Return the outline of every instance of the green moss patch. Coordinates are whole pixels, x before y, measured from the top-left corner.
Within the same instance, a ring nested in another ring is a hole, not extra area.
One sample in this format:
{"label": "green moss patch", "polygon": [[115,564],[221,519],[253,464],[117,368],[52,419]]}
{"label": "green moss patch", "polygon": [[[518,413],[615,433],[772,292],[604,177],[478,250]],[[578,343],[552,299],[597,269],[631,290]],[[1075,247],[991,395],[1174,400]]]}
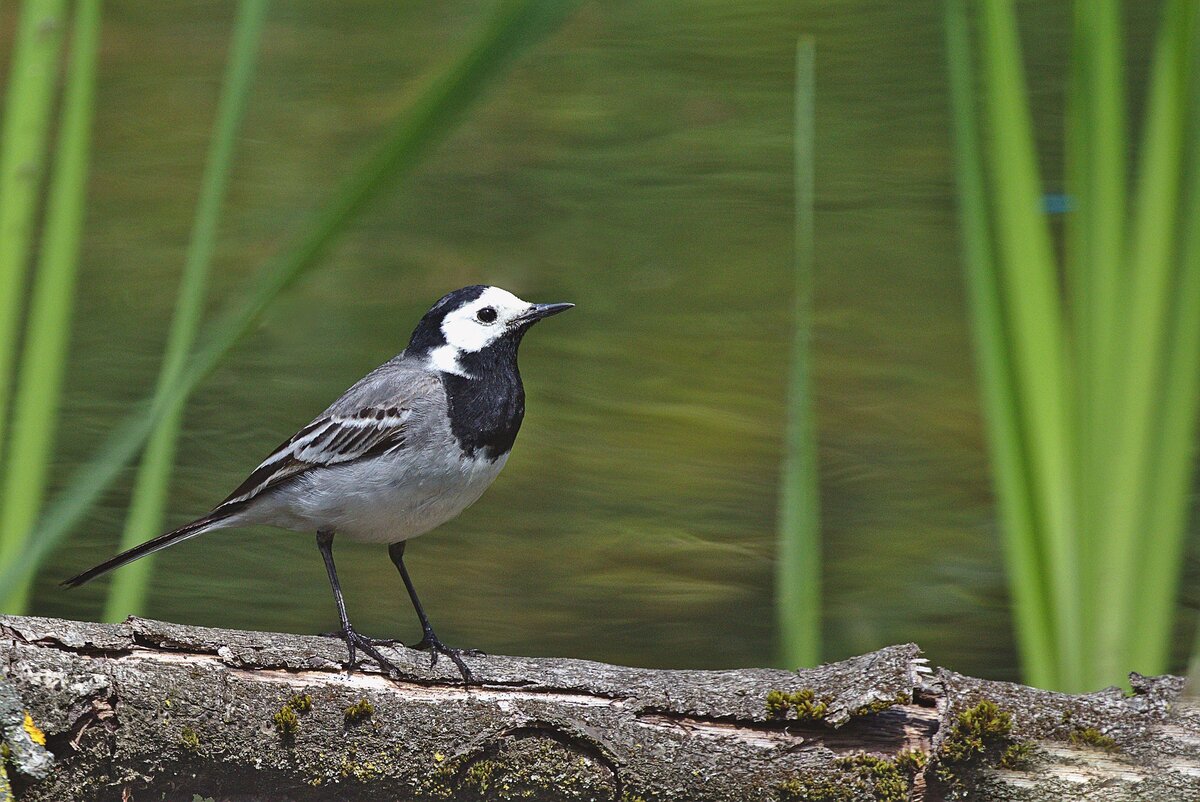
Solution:
{"label": "green moss patch", "polygon": [[347,727],[353,726],[369,720],[373,715],[375,711],[371,702],[364,697],[354,704],[344,709],[344,722]]}
{"label": "green moss patch", "polygon": [[300,721],[298,716],[291,706],[285,703],[273,716],[273,723],[282,740],[287,743],[293,743],[300,729]]}
{"label": "green moss patch", "polygon": [[180,742],[185,750],[194,753],[199,753],[201,750],[200,737],[196,730],[186,725],[182,727],[180,735]]}
{"label": "green moss patch", "polygon": [[876,701],[859,707],[852,711],[852,715],[857,717],[879,713],[887,710],[895,706],[909,704],[911,701],[911,693],[902,693],[891,699],[885,699]]}
{"label": "green moss patch", "polygon": [[311,711],[312,707],[312,698],[308,693],[293,695],[287,704],[298,713],[307,713]]}
{"label": "green moss patch", "polygon": [[853,792],[842,787],[837,781],[824,778],[789,779],[778,787],[780,802],[850,802],[854,799]]}
{"label": "green moss patch", "polygon": [[781,719],[793,719],[801,721],[819,721],[824,719],[828,712],[828,700],[818,699],[813,689],[802,689],[794,692],[787,692],[779,690],[773,690],[768,693],[765,700],[767,712],[772,718]]}
{"label": "green moss patch", "polygon": [[1006,747],[999,759],[998,764],[1001,768],[1012,770],[1022,770],[1029,767],[1036,755],[1036,747],[1030,742],[1015,742]]}
{"label": "green moss patch", "polygon": [[914,749],[902,751],[896,755],[895,761],[897,768],[913,777],[923,771],[928,764],[929,760],[929,756],[926,752]]}
{"label": "green moss patch", "polygon": [[911,778],[899,768],[896,762],[865,754],[840,759],[834,762],[840,767],[854,774],[858,783],[869,787],[872,796],[881,802],[907,802]]}
{"label": "green moss patch", "polygon": [[308,693],[292,695],[272,717],[274,725],[282,740],[289,744],[294,743],[296,737],[300,730],[300,715],[306,714],[312,710],[312,699]]}
{"label": "green moss patch", "polygon": [[338,771],[338,776],[343,780],[352,780],[362,783],[370,782],[383,774],[383,768],[373,761],[355,761],[356,753],[352,750],[349,755],[343,757],[343,761]]}
{"label": "green moss patch", "polygon": [[1012,727],[1012,716],[991,700],[984,700],[959,714],[950,732],[943,742],[939,751],[939,763],[961,765],[984,761],[989,752],[1007,747]]}
{"label": "green moss patch", "polygon": [[1102,733],[1096,727],[1083,727],[1074,729],[1068,734],[1068,742],[1074,745],[1099,749],[1109,752],[1119,751],[1119,747],[1115,739]]}
{"label": "green moss patch", "polygon": [[440,752],[432,754],[433,770],[417,789],[416,799],[487,800],[491,802],[513,802],[532,799],[618,799],[622,802],[644,802],[633,789],[623,789],[619,797],[615,796],[614,776],[604,764],[588,758],[571,746],[543,737],[507,739],[480,753],[449,758]]}
{"label": "green moss patch", "polygon": [[1000,767],[1008,769],[1025,769],[1035,756],[1035,747],[1031,742],[1017,740],[1012,736],[1013,722],[1011,714],[1003,709],[993,700],[986,699],[960,713],[942,742],[936,755],[936,779],[957,793],[969,793],[975,775],[981,768]]}
{"label": "green moss patch", "polygon": [[792,779],[778,787],[780,802],[856,802],[869,799],[878,802],[907,802],[910,796],[913,779],[927,765],[927,754],[913,750],[902,752],[890,759],[864,753],[840,758],[834,761],[836,773]]}

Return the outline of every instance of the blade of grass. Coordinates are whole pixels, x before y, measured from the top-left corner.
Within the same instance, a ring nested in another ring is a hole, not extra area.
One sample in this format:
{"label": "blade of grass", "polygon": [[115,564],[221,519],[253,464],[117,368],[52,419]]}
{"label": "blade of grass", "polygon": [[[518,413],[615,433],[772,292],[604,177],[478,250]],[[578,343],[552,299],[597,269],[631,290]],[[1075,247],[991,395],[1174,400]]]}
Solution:
{"label": "blade of grass", "polygon": [[[1064,216],[1066,266],[1077,351],[1077,368],[1083,373],[1088,355],[1086,346],[1091,328],[1090,313],[1094,297],[1091,249],[1094,243],[1084,214],[1079,210],[1091,208],[1090,159],[1093,153],[1089,137],[1094,112],[1088,101],[1092,67],[1090,34],[1093,28],[1090,18],[1084,11],[1084,4],[1076,0],[1066,96],[1066,110],[1064,135],[1065,191],[1070,203],[1069,214]],[[1081,410],[1090,399],[1082,391],[1078,400]]]}
{"label": "blade of grass", "polygon": [[[28,264],[48,142],[49,120],[55,96],[66,5],[65,0],[27,0],[21,8],[14,46],[2,128],[0,132],[0,456],[4,451],[11,390],[10,377],[16,352],[21,299],[24,295],[25,273]],[[0,530],[0,561],[11,547],[9,536],[19,543],[19,536]]]}
{"label": "blade of grass", "polygon": [[778,616],[782,662],[785,667],[812,666],[820,662],[821,614],[821,556],[817,446],[812,389],[811,343],[814,270],[814,161],[815,55],[813,39],[804,36],[797,44],[794,121],[795,217],[795,301],[790,380],[787,397],[788,414],[781,479],[779,521],[779,549],[776,579]]}
{"label": "blade of grass", "polygon": [[1135,667],[1128,649],[1139,573],[1139,541],[1151,512],[1144,506],[1151,495],[1148,482],[1152,474],[1151,432],[1161,404],[1168,306],[1175,288],[1171,286],[1185,121],[1187,116],[1192,26],[1197,15],[1192,0],[1173,0],[1167,4],[1152,71],[1131,240],[1126,308],[1116,327],[1121,334],[1113,375],[1112,445],[1108,450],[1110,482],[1106,492],[1105,537],[1101,544],[1105,587],[1098,612],[1103,623],[1093,657],[1099,678],[1109,682]]}
{"label": "blade of grass", "polygon": [[975,123],[975,108],[969,27],[964,0],[947,0],[944,6],[946,46],[950,87],[963,255],[967,273],[972,328],[993,464],[993,479],[1003,525],[1010,591],[1013,599],[1016,634],[1026,680],[1039,687],[1057,687],[1058,679],[1046,579],[1038,545],[1038,532],[1033,511],[1016,400],[991,235],[979,137]]}
{"label": "blade of grass", "polygon": [[[1174,296],[1172,343],[1166,361],[1162,403],[1158,406],[1155,465],[1144,506],[1148,513],[1136,550],[1141,558],[1131,610],[1128,615],[1130,667],[1145,674],[1168,671],[1177,604],[1194,473],[1192,460],[1196,441],[1198,405],[1200,398],[1200,249],[1195,216],[1188,216],[1188,256],[1184,259]],[[1190,214],[1200,214],[1200,204],[1192,203]]]}
{"label": "blade of grass", "polygon": [[[253,78],[261,34],[267,11],[267,0],[241,0],[235,21],[228,61],[178,295],[155,393],[160,394],[180,380],[203,313],[211,261],[217,239],[218,225],[232,163],[236,133],[240,127]],[[119,550],[125,550],[161,532],[186,397],[167,409],[151,436],[139,466]],[[148,556],[116,574],[111,583],[102,620],[115,621],[144,611],[146,589],[153,558]]]}
{"label": "blade of grass", "polygon": [[[76,6],[69,67],[37,269],[34,282],[13,415],[12,442],[4,472],[3,504],[0,508],[0,531],[7,532],[5,556],[17,552],[24,545],[14,536],[27,534],[40,508],[52,459],[63,375],[66,364],[78,258],[86,206],[87,184],[101,10],[100,0],[79,0]],[[27,607],[29,582],[2,585],[8,590],[0,599],[0,609],[20,615]]]}
{"label": "blade of grass", "polygon": [[1104,502],[1107,461],[1103,435],[1108,417],[1102,409],[1112,387],[1114,320],[1123,266],[1126,194],[1127,144],[1119,3],[1115,0],[1076,1],[1074,5],[1074,37],[1066,151],[1070,191],[1075,211],[1066,218],[1069,229],[1068,266],[1071,292],[1077,396],[1076,439],[1078,446],[1078,521],[1081,605],[1083,612],[1083,643],[1093,642],[1102,624],[1097,618],[1097,596],[1102,593],[1098,513]]}
{"label": "blade of grass", "polygon": [[1085,651],[1092,632],[1094,601],[1091,597],[1096,575],[1094,549],[1086,546],[1094,532],[1095,507],[1089,502],[1096,489],[1095,479],[1101,450],[1090,434],[1097,430],[1098,404],[1090,379],[1096,371],[1093,339],[1096,270],[1094,258],[1095,233],[1088,224],[1088,212],[1092,207],[1092,135],[1095,104],[1088,103],[1094,62],[1092,58],[1094,25],[1080,0],[1075,0],[1072,45],[1066,102],[1066,123],[1064,135],[1065,189],[1070,204],[1069,213],[1064,217],[1066,286],[1070,307],[1076,376],[1074,435],[1077,446],[1078,474],[1076,506],[1081,552],[1079,580],[1082,625],[1081,642]]}
{"label": "blade of grass", "polygon": [[[1120,7],[1116,0],[1093,0],[1075,5],[1077,43],[1084,54],[1086,73],[1076,93],[1083,95],[1084,119],[1079,122],[1087,128],[1086,149],[1075,159],[1088,176],[1088,191],[1077,205],[1075,218],[1085,227],[1086,246],[1079,256],[1085,262],[1077,273],[1087,278],[1091,292],[1079,311],[1088,328],[1079,330],[1079,335],[1094,352],[1091,368],[1095,370],[1108,370],[1113,362],[1111,348],[1114,333],[1112,323],[1119,298],[1122,262],[1125,251],[1124,239],[1127,187],[1127,143],[1122,58]],[[1108,386],[1103,376],[1091,376],[1094,392],[1102,395]]]}
{"label": "blade of grass", "polygon": [[188,396],[261,316],[278,294],[311,271],[330,244],[383,188],[412,170],[426,152],[449,134],[458,119],[520,52],[555,29],[577,4],[560,0],[526,0],[504,3],[465,53],[426,85],[370,158],[344,181],[328,204],[317,212],[291,245],[259,270],[251,287],[207,327],[178,384],[169,388],[119,422],[96,454],[79,469],[37,524],[20,555],[0,572],[0,588],[32,573],[120,475],[170,408]]}
{"label": "blade of grass", "polygon": [[[1194,471],[1192,459],[1196,443],[1200,396],[1200,227],[1195,224],[1200,218],[1200,105],[1192,101],[1186,141],[1188,149],[1184,174],[1187,180],[1179,223],[1181,238],[1177,273],[1172,283],[1172,302],[1161,400],[1155,420],[1154,471],[1146,487],[1150,497],[1143,503],[1149,514],[1139,551],[1142,558],[1131,620],[1139,625],[1132,627],[1130,648],[1139,671],[1161,673],[1168,669],[1180,577]],[[1191,86],[1200,88],[1200,22],[1192,22]],[[1195,650],[1200,656],[1200,641]]]}
{"label": "blade of grass", "polygon": [[1079,691],[1083,682],[1080,646],[1081,621],[1076,536],[1073,450],[1066,362],[1067,350],[1058,286],[1058,274],[1047,223],[1040,211],[1041,187],[1033,144],[1032,125],[1011,0],[986,0],[980,4],[985,107],[987,112],[996,240],[1002,279],[1000,283],[1022,427],[1028,446],[1027,461],[1034,497],[1032,508],[1046,545],[1054,641],[1059,657],[1058,688]]}

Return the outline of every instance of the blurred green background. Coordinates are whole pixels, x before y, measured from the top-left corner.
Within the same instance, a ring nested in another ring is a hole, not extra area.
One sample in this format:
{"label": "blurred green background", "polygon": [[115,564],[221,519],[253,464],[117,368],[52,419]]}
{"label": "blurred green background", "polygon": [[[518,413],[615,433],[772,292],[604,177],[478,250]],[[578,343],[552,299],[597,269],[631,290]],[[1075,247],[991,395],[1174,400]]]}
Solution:
{"label": "blurred green background", "polygon": [[[816,44],[814,370],[824,548],[824,657],[831,660],[903,640],[920,642],[933,662],[985,677],[1017,679],[1018,666],[965,301],[940,4],[804,0],[745,2],[617,1],[584,4],[555,32],[529,49],[402,186],[368,207],[312,275],[287,293],[189,402],[170,498],[169,526],[207,511],[276,445],[362,374],[399,351],[421,313],[445,291],[469,283],[496,283],[530,300],[576,302],[574,312],[537,328],[522,349],[529,414],[505,474],[474,508],[408,549],[409,567],[442,639],[496,653],[566,655],[658,667],[737,667],[774,660],[773,556],[793,303],[793,75],[797,36],[811,34]],[[119,417],[153,390],[190,231],[235,10],[231,3],[114,2],[105,7],[80,276],[52,487],[90,455]],[[462,46],[495,3],[449,0],[436,4],[271,2],[213,262],[211,308],[244,290],[250,269],[278,250],[404,108],[426,75]],[[337,620],[313,537],[273,529],[216,532],[162,553],[151,577],[147,615],[194,624],[303,632],[333,630]],[[1062,191],[1062,113],[1070,14],[1066,3],[1017,3],[1046,191]],[[86,620],[100,615],[107,580],[67,593],[56,583],[112,554],[124,520],[132,469],[38,573],[31,612]],[[376,636],[416,637],[416,624],[383,548],[338,542],[339,565],[355,627]],[[1127,3],[1124,13],[1132,108],[1137,110],[1160,12],[1157,3]],[[1188,558],[1173,666],[1183,666],[1197,602],[1196,559]],[[2,52],[9,53],[19,4],[0,5]]]}

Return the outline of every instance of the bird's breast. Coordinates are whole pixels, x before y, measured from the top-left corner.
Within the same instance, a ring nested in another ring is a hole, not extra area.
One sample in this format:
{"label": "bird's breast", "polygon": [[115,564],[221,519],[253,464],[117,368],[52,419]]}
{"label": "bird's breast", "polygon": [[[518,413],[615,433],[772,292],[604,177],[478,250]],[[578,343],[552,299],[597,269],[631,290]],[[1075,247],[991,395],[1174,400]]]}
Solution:
{"label": "bird's breast", "polygon": [[447,413],[452,434],[462,454],[468,458],[480,458],[494,462],[511,450],[522,423],[525,409],[525,396],[518,372],[514,369],[488,372],[474,378],[442,374],[447,400]]}

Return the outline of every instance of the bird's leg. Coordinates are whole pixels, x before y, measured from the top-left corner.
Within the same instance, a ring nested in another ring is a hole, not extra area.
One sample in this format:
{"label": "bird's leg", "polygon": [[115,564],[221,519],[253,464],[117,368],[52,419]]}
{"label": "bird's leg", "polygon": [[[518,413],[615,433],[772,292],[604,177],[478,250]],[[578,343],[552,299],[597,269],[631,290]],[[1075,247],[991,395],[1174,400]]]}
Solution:
{"label": "bird's leg", "polygon": [[460,655],[478,656],[483,654],[476,650],[451,648],[442,643],[435,633],[418,597],[403,560],[405,540],[389,545],[389,555],[399,571],[422,627],[423,635],[421,641],[411,647],[415,649],[429,649],[431,653],[431,667],[437,663],[438,654],[444,654],[455,664],[463,678],[465,684],[469,684],[474,679]]}
{"label": "bird's leg", "polygon": [[349,660],[345,668],[352,671],[359,663],[356,650],[360,649],[366,654],[378,662],[385,671],[400,671],[397,667],[381,655],[372,641],[356,632],[352,627],[349,621],[332,554],[333,531],[318,530],[317,535],[317,545],[323,557],[334,596],[341,624],[341,634],[347,645],[349,653]]}

